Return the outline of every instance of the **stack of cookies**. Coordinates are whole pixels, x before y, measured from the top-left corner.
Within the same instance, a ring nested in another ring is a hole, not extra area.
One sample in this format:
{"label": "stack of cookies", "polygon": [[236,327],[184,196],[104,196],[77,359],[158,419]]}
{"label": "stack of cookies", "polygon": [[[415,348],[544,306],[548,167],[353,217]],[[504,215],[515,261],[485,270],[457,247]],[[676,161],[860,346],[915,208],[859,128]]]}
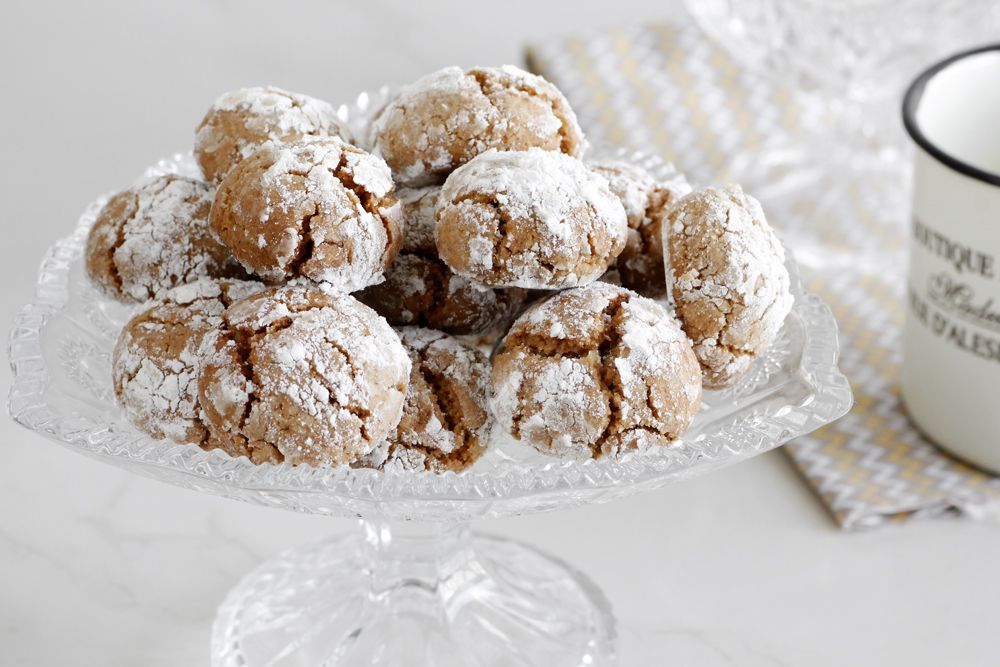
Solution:
{"label": "stack of cookies", "polygon": [[512,441],[564,459],[596,458],[673,443],[687,429],[701,405],[702,388],[722,388],[738,380],[774,339],[792,305],[784,254],[758,203],[735,186],[692,191],[681,176],[662,183],[642,168],[622,161],[584,162],[585,138],[565,97],[546,80],[509,66],[500,68],[446,68],[405,87],[375,115],[364,139],[353,137],[327,102],[273,88],[251,88],[225,94],[211,107],[197,129],[194,152],[205,180],[168,175],[147,179],[110,199],[90,232],[86,250],[87,274],[104,295],[143,306],[120,333],[111,364],[115,391],[130,422],[150,435],[245,457],[254,462],[459,472],[474,464],[495,441]]}

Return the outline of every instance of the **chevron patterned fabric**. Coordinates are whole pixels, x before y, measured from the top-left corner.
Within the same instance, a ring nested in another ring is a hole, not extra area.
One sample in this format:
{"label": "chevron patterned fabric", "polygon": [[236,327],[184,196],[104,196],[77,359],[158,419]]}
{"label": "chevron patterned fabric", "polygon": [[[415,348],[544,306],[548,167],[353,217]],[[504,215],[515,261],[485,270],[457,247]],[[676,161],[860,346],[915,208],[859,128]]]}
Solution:
{"label": "chevron patterned fabric", "polygon": [[[1000,479],[955,460],[921,437],[906,419],[899,396],[900,330],[904,311],[906,190],[900,185],[899,222],[881,222],[862,195],[826,199],[820,194],[777,210],[768,206],[769,216],[799,260],[810,290],[822,296],[839,319],[842,344],[841,367],[851,381],[856,403],[852,411],[836,423],[786,445],[785,451],[843,529],[858,529],[920,517],[960,514],[1000,516]],[[675,162],[694,184],[718,182],[728,167],[728,157],[797,126],[819,121],[792,93],[746,71],[690,24],[676,23],[581,34],[528,47],[527,66],[554,82],[566,93],[591,141],[658,153]]]}

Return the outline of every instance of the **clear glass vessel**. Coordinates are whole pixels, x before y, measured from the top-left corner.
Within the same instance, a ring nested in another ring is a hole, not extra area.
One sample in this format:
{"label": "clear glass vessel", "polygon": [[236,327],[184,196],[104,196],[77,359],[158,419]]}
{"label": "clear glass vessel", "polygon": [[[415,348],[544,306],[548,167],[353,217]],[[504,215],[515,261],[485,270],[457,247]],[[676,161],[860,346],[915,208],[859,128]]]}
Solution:
{"label": "clear glass vessel", "polygon": [[769,77],[792,92],[801,111],[796,126],[768,137],[761,145],[733,156],[724,179],[742,183],[772,209],[804,214],[783,216],[804,224],[839,201],[863,200],[888,223],[904,224],[909,203],[906,192],[908,175],[907,144],[898,117],[898,101],[909,80],[940,55],[995,38],[1000,24],[1000,4],[992,0],[686,0],[687,8],[705,32],[752,72]]}
{"label": "clear glass vessel", "polygon": [[[254,465],[245,459],[152,439],[131,427],[116,404],[110,378],[110,355],[119,329],[132,311],[101,297],[86,281],[81,259],[87,232],[105,199],[88,206],[72,234],[52,247],[41,264],[35,301],[22,309],[10,334],[9,352],[14,378],[8,407],[15,421],[82,454],[186,488],[300,512],[359,517],[361,531],[279,555],[245,577],[221,604],[213,631],[212,664],[218,667],[289,667],[293,665],[586,666],[615,664],[616,635],[609,603],[594,585],[572,566],[516,542],[470,533],[469,522],[477,518],[516,515],[607,501],[652,489],[762,453],[844,415],[852,402],[849,385],[837,368],[837,326],[827,306],[803,289],[791,260],[795,304],[779,337],[746,378],[730,389],[705,394],[703,407],[689,432],[675,446],[585,462],[555,460],[514,442],[500,443],[470,470],[459,474]],[[365,122],[385,92],[364,96],[341,113],[365,137]],[[198,173],[190,156],[176,156],[151,167],[149,173]],[[634,156],[662,176],[670,167],[657,159]]]}

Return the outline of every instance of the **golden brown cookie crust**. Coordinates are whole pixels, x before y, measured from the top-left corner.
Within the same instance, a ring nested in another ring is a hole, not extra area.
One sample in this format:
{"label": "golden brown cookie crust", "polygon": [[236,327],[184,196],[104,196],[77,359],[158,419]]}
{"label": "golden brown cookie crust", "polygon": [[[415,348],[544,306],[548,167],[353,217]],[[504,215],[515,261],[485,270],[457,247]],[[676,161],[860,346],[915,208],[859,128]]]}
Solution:
{"label": "golden brown cookie crust", "polygon": [[415,327],[399,329],[400,338],[409,353],[412,364],[408,391],[399,425],[384,447],[375,451],[366,464],[382,468],[397,467],[408,470],[427,470],[439,473],[448,471],[459,472],[471,466],[485,452],[492,421],[487,404],[489,392],[489,362],[484,354],[439,331]]}
{"label": "golden brown cookie crust", "polygon": [[435,234],[437,201],[441,190],[440,186],[429,186],[421,188],[401,188],[397,190],[396,194],[401,206],[401,212],[405,231],[401,251],[417,254],[424,256],[436,255],[436,239]]}
{"label": "golden brown cookie crust", "polygon": [[607,181],[584,166],[580,161],[562,154],[532,148],[530,151],[484,152],[449,175],[438,199],[437,249],[442,260],[455,272],[485,286],[559,289],[587,284],[600,277],[623,249],[628,226],[623,206],[610,190]]}
{"label": "golden brown cookie crust", "polygon": [[672,277],[672,292],[678,317],[685,331],[691,339],[703,370],[705,387],[715,389],[730,385],[747,372],[755,359],[776,337],[793,303],[783,247],[767,222],[759,202],[744,193],[739,186],[709,187],[683,197],[667,216],[666,236]]}
{"label": "golden brown cookie crust", "polygon": [[442,182],[451,171],[488,149],[523,150],[534,147],[579,156],[584,148],[584,139],[575,115],[561,92],[545,79],[512,66],[497,68],[475,68],[465,71],[455,67],[448,67],[426,76],[407,87],[375,117],[375,151],[385,158],[400,185],[419,186]]}
{"label": "golden brown cookie crust", "polygon": [[226,310],[210,356],[199,378],[199,401],[212,435],[234,456],[244,455],[256,462],[286,462],[294,464],[335,465],[350,463],[370,453],[396,427],[400,419],[410,371],[410,360],[397,335],[381,317],[349,295],[308,285],[289,285],[269,289],[237,302]]}
{"label": "golden brown cookie crust", "polygon": [[396,326],[418,325],[456,334],[482,333],[509,321],[523,299],[524,291],[516,288],[494,289],[480,287],[464,277],[456,275],[439,259],[435,243],[435,207],[440,187],[433,186],[416,190],[406,189],[398,191],[404,225],[404,239],[402,249],[387,273],[385,281],[359,292],[355,296]]}
{"label": "golden brown cookie crust", "polygon": [[223,312],[233,302],[263,288],[262,283],[237,280],[217,280],[204,278],[168,291],[129,321],[120,332],[112,357],[112,376],[115,393],[130,422],[141,430],[156,438],[167,438],[179,443],[199,444],[207,449],[214,446],[201,418],[197,400],[197,379],[204,360],[203,338],[221,324]]}
{"label": "golden brown cookie crust", "polygon": [[248,88],[228,92],[219,97],[208,111],[196,130],[194,154],[207,180],[218,184],[234,165],[252,155],[265,145],[293,142],[308,136],[326,137],[337,136],[350,143],[352,138],[345,125],[340,121],[331,105],[318,99],[269,86]]}
{"label": "golden brown cookie crust", "polygon": [[621,160],[608,160],[591,163],[591,168],[608,180],[611,190],[621,201],[626,211],[629,227],[626,243],[616,262],[620,284],[645,296],[656,298],[666,295],[667,289],[665,276],[662,237],[662,223],[670,209],[680,198],[692,190],[685,179],[679,175],[667,182],[658,183],[645,169]]}
{"label": "golden brown cookie crust", "polygon": [[211,212],[211,226],[247,270],[270,282],[280,282],[301,276],[317,282],[324,282],[351,292],[379,281],[398,251],[401,241],[398,204],[392,194],[393,184],[387,165],[381,160],[337,138],[314,138],[288,144],[266,147],[253,156],[239,163],[220,184]]}
{"label": "golden brown cookie crust", "polygon": [[85,267],[89,278],[104,295],[126,302],[143,302],[176,286],[205,277],[240,277],[245,275],[228,251],[214,236],[208,222],[213,193],[209,185],[201,181],[170,174],[144,180],[132,187],[113,196],[102,209],[89,233],[85,250]]}
{"label": "golden brown cookie crust", "polygon": [[542,452],[570,458],[595,458],[649,445],[668,445],[684,433],[700,407],[701,387],[699,366],[688,340],[666,311],[657,303],[628,290],[598,281],[588,286],[559,293],[524,313],[515,323],[494,356],[492,372],[494,394],[490,404],[501,431],[516,440],[526,442]]}

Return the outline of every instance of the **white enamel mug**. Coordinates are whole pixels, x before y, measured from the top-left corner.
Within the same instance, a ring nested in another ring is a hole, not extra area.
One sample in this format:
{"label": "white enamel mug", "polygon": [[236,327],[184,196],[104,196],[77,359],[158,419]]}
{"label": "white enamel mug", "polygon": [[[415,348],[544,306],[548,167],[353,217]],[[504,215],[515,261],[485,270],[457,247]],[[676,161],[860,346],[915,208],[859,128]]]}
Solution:
{"label": "white enamel mug", "polygon": [[904,126],[916,144],[907,311],[903,345],[902,394],[911,419],[933,442],[974,464],[1000,473],[1000,44],[958,54],[928,69],[910,86],[903,103]]}

